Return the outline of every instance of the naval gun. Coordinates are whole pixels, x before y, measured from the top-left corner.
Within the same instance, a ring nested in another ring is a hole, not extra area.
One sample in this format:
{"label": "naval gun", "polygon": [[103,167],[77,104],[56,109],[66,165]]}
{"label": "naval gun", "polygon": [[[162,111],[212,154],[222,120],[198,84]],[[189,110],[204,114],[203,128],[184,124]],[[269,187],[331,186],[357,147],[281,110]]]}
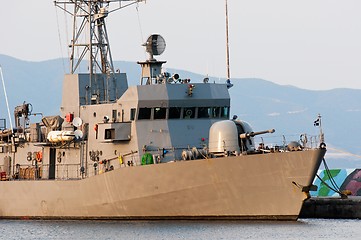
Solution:
{"label": "naval gun", "polygon": [[242,139],[250,139],[248,138],[253,137],[255,136],[264,134],[269,133],[274,133],[275,131],[275,129],[270,129],[268,130],[256,132],[248,132],[240,134],[239,137]]}

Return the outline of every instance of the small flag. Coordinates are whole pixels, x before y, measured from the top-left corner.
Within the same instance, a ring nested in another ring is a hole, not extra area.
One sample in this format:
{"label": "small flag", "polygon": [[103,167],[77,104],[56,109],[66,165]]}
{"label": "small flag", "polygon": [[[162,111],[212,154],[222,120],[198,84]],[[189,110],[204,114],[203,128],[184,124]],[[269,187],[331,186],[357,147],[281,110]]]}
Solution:
{"label": "small flag", "polygon": [[314,121],[314,126],[319,126],[320,124],[320,119],[319,118]]}

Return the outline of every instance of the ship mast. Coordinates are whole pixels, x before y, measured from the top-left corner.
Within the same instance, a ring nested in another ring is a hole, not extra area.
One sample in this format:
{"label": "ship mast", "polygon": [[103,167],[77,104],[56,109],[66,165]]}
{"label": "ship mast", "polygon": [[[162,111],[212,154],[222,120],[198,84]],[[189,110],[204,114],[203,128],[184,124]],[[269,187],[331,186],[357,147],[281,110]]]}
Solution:
{"label": "ship mast", "polygon": [[228,0],[225,0],[225,8],[226,26],[226,58],[227,82],[231,81],[230,80],[230,72],[229,55],[229,33],[228,16]]}
{"label": "ship mast", "polygon": [[[72,75],[77,71],[82,61],[88,56],[90,76],[96,73],[110,74],[114,73],[114,69],[111,54],[110,47],[105,20],[109,13],[139,2],[146,1],[144,0],[62,0],[64,1],[58,0],[53,3],[73,17],[73,30],[72,39],[69,45],[71,49],[70,62],[70,71]],[[118,3],[118,6],[112,9],[109,8],[112,3]],[[76,59],[74,55],[76,51],[80,53]]]}

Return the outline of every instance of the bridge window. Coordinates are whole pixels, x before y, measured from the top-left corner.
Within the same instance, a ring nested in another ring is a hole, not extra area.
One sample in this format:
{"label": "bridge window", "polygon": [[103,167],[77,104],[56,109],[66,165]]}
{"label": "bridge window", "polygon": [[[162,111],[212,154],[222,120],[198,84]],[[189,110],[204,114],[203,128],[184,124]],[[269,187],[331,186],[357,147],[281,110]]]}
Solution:
{"label": "bridge window", "polygon": [[169,119],[179,119],[181,115],[181,109],[183,108],[177,107],[170,107],[169,110]]}
{"label": "bridge window", "polygon": [[163,108],[158,107],[154,108],[154,119],[166,119],[166,108]]}
{"label": "bridge window", "polygon": [[213,107],[212,110],[211,117],[214,118],[219,118],[220,116],[220,107]]}
{"label": "bridge window", "polygon": [[183,111],[183,118],[186,119],[195,118],[195,109],[197,108],[193,107],[188,107],[190,108],[184,108]]}
{"label": "bridge window", "polygon": [[228,106],[226,107],[221,107],[221,118],[227,118],[228,120],[229,116],[230,113],[229,112],[229,107]]}
{"label": "bridge window", "polygon": [[[179,107],[170,107],[168,110],[169,112],[167,117],[167,108],[158,107],[152,108],[140,108],[138,111],[138,120],[142,120],[146,119],[150,120],[153,115],[153,119],[180,119],[181,117],[184,119],[192,119],[197,118],[201,119],[214,118],[224,118],[228,119],[230,114],[230,107],[226,106],[227,107],[187,107],[183,108]],[[134,120],[136,115],[136,109],[133,107],[130,111],[130,120]],[[153,114],[151,113],[153,109]],[[195,113],[197,109],[197,114]]]}
{"label": "bridge window", "polygon": [[151,108],[140,108],[139,111],[138,120],[147,119],[151,119]]}
{"label": "bridge window", "polygon": [[199,107],[198,110],[198,118],[208,118],[210,117],[212,108],[208,107]]}

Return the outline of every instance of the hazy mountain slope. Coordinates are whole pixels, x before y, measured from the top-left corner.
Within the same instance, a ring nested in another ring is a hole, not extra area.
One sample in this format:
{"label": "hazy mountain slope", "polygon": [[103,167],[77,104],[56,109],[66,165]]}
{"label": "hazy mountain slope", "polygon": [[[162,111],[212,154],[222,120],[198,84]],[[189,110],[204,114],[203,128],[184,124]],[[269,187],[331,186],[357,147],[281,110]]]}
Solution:
{"label": "hazy mountain slope", "polygon": [[[337,89],[325,91],[314,91],[302,89],[291,86],[283,86],[261,79],[232,79],[234,86],[230,89],[231,99],[231,113],[237,115],[241,119],[248,121],[256,131],[275,128],[277,132],[271,137],[285,135],[286,140],[298,140],[301,133],[317,134],[319,129],[313,126],[313,122],[317,117],[319,112],[322,116],[326,142],[330,148],[340,149],[361,155],[361,148],[358,137],[361,136],[361,128],[359,122],[361,118],[361,90],[351,89]],[[40,62],[29,62],[20,60],[0,54],[0,63],[3,70],[12,117],[14,107],[21,104],[25,101],[33,104],[33,112],[41,112],[45,115],[52,115],[59,114],[59,108],[61,103],[62,83],[63,75],[68,66],[67,60],[58,59]],[[129,85],[139,84],[140,68],[136,63],[120,61],[114,61],[115,68],[127,73]],[[350,158],[343,155],[334,159],[330,150],[327,156],[333,166],[348,167],[358,167],[361,163],[358,158]],[[166,68],[171,73],[177,73],[183,78],[189,78],[194,82],[201,82],[205,76],[185,71]],[[2,88],[0,94],[0,118],[7,118],[7,112]],[[224,82],[225,80],[211,77],[209,82]]]}

